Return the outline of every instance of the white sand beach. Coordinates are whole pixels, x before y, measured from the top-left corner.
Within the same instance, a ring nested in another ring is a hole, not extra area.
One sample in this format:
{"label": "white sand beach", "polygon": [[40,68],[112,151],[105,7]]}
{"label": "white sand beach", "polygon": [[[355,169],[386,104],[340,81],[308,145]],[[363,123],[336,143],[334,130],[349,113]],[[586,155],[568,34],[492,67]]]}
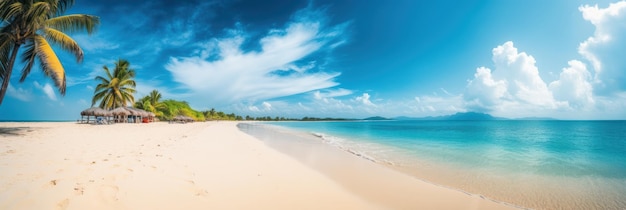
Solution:
{"label": "white sand beach", "polygon": [[[512,209],[512,207],[473,195],[431,184],[363,159],[358,171],[342,170],[340,176],[349,177],[354,179],[334,179],[338,174],[329,174],[327,170],[319,170],[278,151],[249,135],[238,130],[235,122],[216,122],[177,124],[162,123],[99,125],[69,123],[0,123],[0,205],[0,209]],[[338,158],[337,163],[350,163]]]}

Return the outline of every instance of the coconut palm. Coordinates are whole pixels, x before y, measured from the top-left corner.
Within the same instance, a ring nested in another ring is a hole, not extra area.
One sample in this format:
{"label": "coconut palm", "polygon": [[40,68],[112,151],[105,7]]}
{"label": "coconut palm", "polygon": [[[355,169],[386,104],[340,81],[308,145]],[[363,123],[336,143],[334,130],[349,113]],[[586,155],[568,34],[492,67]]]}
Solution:
{"label": "coconut palm", "polygon": [[168,109],[167,108],[167,106],[163,103],[161,101],[162,95],[156,90],[152,90],[149,95],[145,96],[135,103],[135,107],[141,109],[155,113],[156,117],[161,117],[163,114],[162,110]]}
{"label": "coconut palm", "polygon": [[105,77],[101,76],[98,76],[94,79],[100,82],[96,87],[94,91],[94,95],[92,101],[92,106],[96,104],[97,101],[100,101],[99,107],[105,109],[111,109],[128,105],[134,103],[134,96],[136,84],[133,78],[135,77],[135,71],[129,68],[131,64],[126,60],[120,59],[114,64],[116,65],[112,73],[107,66],[102,66],[106,74]]}
{"label": "coconut palm", "polygon": [[[37,59],[45,76],[52,78],[61,95],[65,95],[66,87],[66,80],[65,71],[62,65],[51,46],[50,43],[56,44],[76,57],[78,63],[83,60],[83,51],[76,42],[64,32],[70,33],[82,31],[92,34],[99,23],[99,18],[95,16],[79,14],[61,15],[74,4],[74,0],[0,0],[0,78],[2,82],[0,89],[0,105],[6,93],[18,52],[22,52],[21,60],[25,64],[21,72],[20,82],[25,81]],[[20,50],[23,45],[26,49]]]}

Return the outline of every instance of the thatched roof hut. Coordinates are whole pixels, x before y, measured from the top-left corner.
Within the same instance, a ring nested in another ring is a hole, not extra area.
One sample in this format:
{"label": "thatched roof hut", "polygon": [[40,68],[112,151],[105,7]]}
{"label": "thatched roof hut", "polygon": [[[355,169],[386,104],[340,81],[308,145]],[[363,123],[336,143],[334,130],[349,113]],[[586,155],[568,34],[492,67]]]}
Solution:
{"label": "thatched roof hut", "polygon": [[134,114],[128,110],[124,107],[119,107],[117,108],[116,108],[110,111],[113,115],[120,116],[128,116]]}
{"label": "thatched roof hut", "polygon": [[111,116],[112,114],[112,113],[101,108],[97,107],[92,107],[85,110],[81,111],[81,116]]}
{"label": "thatched roof hut", "polygon": [[146,117],[146,118],[151,116],[150,113],[152,112],[147,112],[147,111],[131,107],[123,107],[132,113],[132,115],[137,116]]}
{"label": "thatched roof hut", "polygon": [[[143,110],[130,107],[118,107],[112,110],[108,111],[98,107],[91,107],[81,112],[81,122],[90,122],[90,116],[101,117],[114,117],[116,122],[127,122],[131,121],[126,117],[132,118],[134,122],[141,122],[145,120],[145,122],[150,122],[154,121],[155,113],[149,112]],[[82,119],[86,116],[87,120]]]}
{"label": "thatched roof hut", "polygon": [[181,115],[179,115],[173,118],[175,121],[179,121],[190,122],[194,121],[194,119],[190,117]]}

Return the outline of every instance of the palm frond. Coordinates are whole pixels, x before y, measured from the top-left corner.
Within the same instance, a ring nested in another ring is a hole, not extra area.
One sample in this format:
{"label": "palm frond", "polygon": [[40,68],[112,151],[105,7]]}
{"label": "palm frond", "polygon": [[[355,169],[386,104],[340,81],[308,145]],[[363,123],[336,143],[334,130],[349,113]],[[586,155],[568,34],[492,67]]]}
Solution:
{"label": "palm frond", "polygon": [[96,81],[100,81],[102,83],[107,84],[111,82],[107,79],[101,76],[97,76],[95,79]]}
{"label": "palm frond", "polygon": [[66,50],[74,54],[76,58],[79,63],[82,61],[84,55],[82,50],[78,44],[70,37],[62,32],[52,28],[47,27],[43,29],[46,38],[59,45],[65,50]]}
{"label": "palm frond", "polygon": [[24,81],[26,77],[30,74],[32,68],[35,62],[35,58],[37,57],[36,45],[34,41],[30,41],[26,43],[25,47],[25,51],[23,51],[22,56],[22,62],[26,64],[22,70],[22,73],[19,81],[22,82]]}
{"label": "palm frond", "polygon": [[32,38],[36,45],[37,56],[38,56],[41,66],[41,68],[44,72],[44,74],[52,78],[61,95],[65,95],[66,85],[66,78],[64,69],[58,58],[51,47],[48,43],[41,35],[36,35]]}
{"label": "palm frond", "polygon": [[[104,98],[106,92],[102,91],[98,92],[96,92],[93,97],[92,100],[92,106],[96,104],[96,102]],[[105,108],[103,107],[102,107],[100,108]]]}
{"label": "palm frond", "polygon": [[63,14],[66,10],[74,4],[74,0],[45,0],[52,3],[53,7],[52,13],[53,12],[57,15]]}
{"label": "palm frond", "polygon": [[0,82],[3,78],[4,80],[5,75],[9,68],[9,64],[10,54],[12,50],[14,44],[11,38],[11,37],[6,34],[0,34]]}
{"label": "palm frond", "polygon": [[46,26],[68,33],[72,33],[76,32],[85,31],[89,34],[93,33],[100,22],[98,17],[96,16],[80,14],[74,14],[72,15],[68,15],[51,18],[46,21]]}
{"label": "palm frond", "polygon": [[25,9],[23,4],[21,2],[17,1],[1,1],[0,6],[0,18],[3,20],[10,20],[14,19],[17,15],[23,13]]}
{"label": "palm frond", "polygon": [[47,2],[34,2],[25,12],[24,10],[24,15],[20,18],[23,18],[25,22],[29,24],[25,26],[21,29],[28,29],[26,34],[34,33],[40,28],[42,28],[46,20],[51,17],[51,5]]}
{"label": "palm frond", "polygon": [[113,79],[113,77],[110,71],[107,66],[103,66],[103,70],[105,71],[107,78],[109,78],[109,80]]}

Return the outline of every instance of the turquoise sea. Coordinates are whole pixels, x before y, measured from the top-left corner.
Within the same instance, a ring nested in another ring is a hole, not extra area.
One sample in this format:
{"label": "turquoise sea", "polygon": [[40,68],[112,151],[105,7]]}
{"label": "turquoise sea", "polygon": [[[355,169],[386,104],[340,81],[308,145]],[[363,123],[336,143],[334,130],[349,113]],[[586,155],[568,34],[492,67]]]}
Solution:
{"label": "turquoise sea", "polygon": [[483,195],[489,198],[529,208],[544,209],[626,209],[626,121],[350,121],[346,122],[275,122],[259,125],[271,130],[275,125],[316,136],[321,142],[430,182],[470,193]]}

